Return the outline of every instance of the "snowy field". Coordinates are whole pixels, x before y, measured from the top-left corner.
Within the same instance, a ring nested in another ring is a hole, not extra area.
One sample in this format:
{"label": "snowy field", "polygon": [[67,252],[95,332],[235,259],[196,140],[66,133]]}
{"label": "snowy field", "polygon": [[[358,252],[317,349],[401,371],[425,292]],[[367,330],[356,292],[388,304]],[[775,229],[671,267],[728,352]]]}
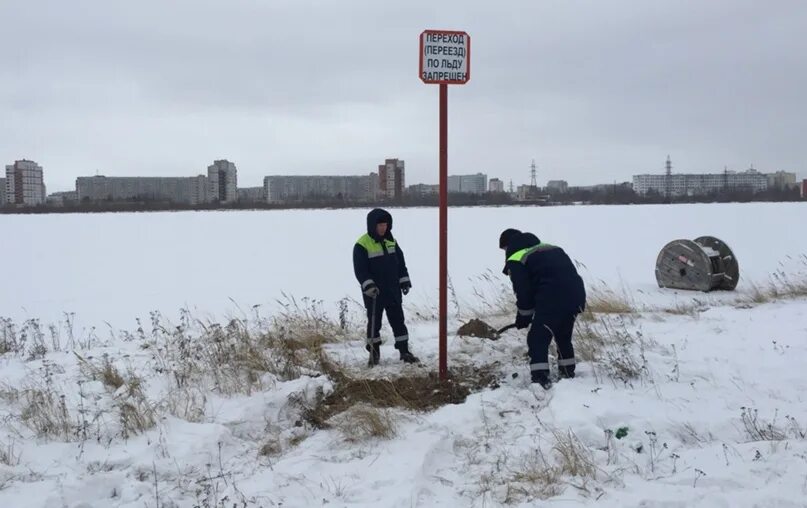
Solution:
{"label": "snowy field", "polygon": [[[528,230],[565,249],[577,261],[591,293],[607,301],[577,325],[578,378],[560,381],[549,391],[529,385],[523,332],[509,332],[499,341],[449,336],[449,362],[458,382],[475,385],[463,402],[420,411],[403,402],[405,383],[392,396],[371,398],[340,413],[332,394],[370,392],[375,383],[413,379],[428,383],[437,361],[437,209],[392,209],[395,235],[403,247],[414,286],[406,300],[413,350],[424,362],[422,366],[400,365],[389,342],[382,346],[382,365],[368,371],[361,337],[362,311],[354,302],[360,295],[351,267],[351,247],[364,228],[364,210],[1,216],[0,233],[4,239],[0,299],[0,507],[117,507],[422,506],[807,507],[807,298],[807,238],[798,222],[807,215],[807,204],[710,205],[455,209],[450,212],[450,330],[474,316],[501,327],[512,319],[497,238],[505,226]],[[741,280],[736,293],[706,294],[659,290],[653,273],[657,252],[672,239],[714,235],[729,244],[740,261]],[[366,389],[342,391],[357,379]]]}
{"label": "snowy field", "polygon": [[[150,310],[173,316],[182,307],[199,314],[221,317],[257,305],[272,308],[285,294],[322,300],[331,308],[344,296],[360,297],[352,270],[352,246],[365,229],[365,210],[302,211],[127,214],[29,215],[0,217],[0,237],[7,239],[3,247],[4,270],[0,279],[0,314],[18,320],[37,318],[50,323],[64,319],[64,313],[74,313],[77,325],[132,329],[137,317],[148,319]],[[648,303],[668,298],[655,287],[654,268],[657,254],[669,240],[714,235],[728,243],[739,259],[743,285],[749,280],[764,281],[784,263],[807,251],[807,237],[798,221],[807,214],[806,204],[733,204],[723,205],[520,208],[458,208],[450,211],[449,273],[459,301],[473,305],[473,288],[485,286],[477,280],[489,271],[499,278],[503,262],[497,235],[507,226],[533,232],[545,241],[561,246],[585,267],[580,270],[588,284],[603,282],[620,291],[627,290]],[[437,209],[392,209],[395,236],[404,248],[414,287],[407,301],[433,307],[437,301]]]}

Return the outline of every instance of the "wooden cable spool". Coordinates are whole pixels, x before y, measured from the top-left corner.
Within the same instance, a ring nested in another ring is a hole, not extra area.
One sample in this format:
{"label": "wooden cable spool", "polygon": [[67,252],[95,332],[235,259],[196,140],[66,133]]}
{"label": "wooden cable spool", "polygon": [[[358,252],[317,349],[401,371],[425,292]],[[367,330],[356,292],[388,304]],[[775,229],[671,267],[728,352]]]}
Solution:
{"label": "wooden cable spool", "polygon": [[730,248],[723,242],[716,238],[709,236],[702,236],[693,241],[684,239],[674,240],[665,245],[658,256],[655,270],[658,287],[677,289],[701,291],[706,292],[714,290],[734,290],[739,280],[739,268],[737,260]]}

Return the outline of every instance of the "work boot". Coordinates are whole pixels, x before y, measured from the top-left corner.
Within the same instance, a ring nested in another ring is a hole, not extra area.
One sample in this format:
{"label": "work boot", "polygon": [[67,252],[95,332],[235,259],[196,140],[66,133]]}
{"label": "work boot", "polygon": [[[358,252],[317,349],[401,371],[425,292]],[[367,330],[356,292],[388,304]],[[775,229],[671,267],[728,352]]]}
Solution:
{"label": "work boot", "polygon": [[396,346],[399,350],[401,362],[413,364],[414,363],[420,363],[420,360],[409,351],[407,342],[399,342]]}
{"label": "work boot", "polygon": [[408,351],[400,351],[400,359],[405,363],[420,363],[420,360],[410,352]]}
{"label": "work boot", "polygon": [[575,366],[564,366],[566,367],[560,366],[558,370],[560,378],[567,379],[573,379],[575,376]]}
{"label": "work boot", "polygon": [[544,389],[549,390],[552,386],[552,382],[549,377],[548,372],[540,371],[532,371],[531,375],[532,383],[536,383],[541,385]]}
{"label": "work boot", "polygon": [[372,367],[379,364],[380,360],[380,343],[376,343],[371,346],[366,344],[366,349],[370,354],[368,361],[368,367]]}

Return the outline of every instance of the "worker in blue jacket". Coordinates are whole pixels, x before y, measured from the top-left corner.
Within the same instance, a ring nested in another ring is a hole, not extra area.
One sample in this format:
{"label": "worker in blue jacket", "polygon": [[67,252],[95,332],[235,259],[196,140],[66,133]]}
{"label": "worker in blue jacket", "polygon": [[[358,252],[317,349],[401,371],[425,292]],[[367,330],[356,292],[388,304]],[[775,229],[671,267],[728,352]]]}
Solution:
{"label": "worker in blue jacket", "polygon": [[403,252],[392,234],[392,216],[384,209],[374,209],[367,214],[367,232],[358,239],[353,249],[353,261],[355,275],[361,287],[368,318],[366,348],[370,353],[369,366],[378,365],[380,358],[380,337],[381,319],[385,310],[395,338],[395,347],[399,352],[401,360],[406,363],[416,363],[420,360],[409,351],[409,338],[402,307],[402,295],[407,295],[412,286],[407,269]]}
{"label": "worker in blue jacket", "polygon": [[517,301],[516,327],[520,329],[530,327],[527,338],[532,382],[537,383],[548,389],[552,384],[549,374],[548,348],[553,337],[557,346],[559,375],[563,378],[574,378],[576,363],[572,341],[572,334],[577,315],[585,310],[586,294],[584,284],[569,256],[559,247],[541,242],[535,235],[514,229],[508,229],[500,234],[499,245],[506,253],[506,262],[504,273],[509,275]]}

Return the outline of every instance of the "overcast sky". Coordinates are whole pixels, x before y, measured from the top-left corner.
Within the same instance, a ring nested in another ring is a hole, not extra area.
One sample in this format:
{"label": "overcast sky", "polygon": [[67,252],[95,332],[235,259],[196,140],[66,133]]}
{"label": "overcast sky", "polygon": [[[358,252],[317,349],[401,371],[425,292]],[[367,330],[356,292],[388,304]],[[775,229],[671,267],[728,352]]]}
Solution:
{"label": "overcast sky", "polygon": [[0,0],[0,162],[29,158],[43,165],[48,191],[69,190],[78,175],[192,175],[202,173],[214,159],[225,158],[237,163],[240,186],[258,186],[266,174],[366,174],[389,156],[406,159],[408,184],[437,182],[438,86],[422,84],[417,75],[419,33],[426,28],[466,30],[472,37],[472,81],[449,89],[449,171],[453,174],[482,172],[517,184],[528,182],[531,159],[537,160],[539,185],[549,179],[566,179],[572,186],[628,180],[633,173],[662,171],[668,153],[676,171],[701,172],[755,167],[763,171],[788,170],[807,178],[806,137],[807,130],[807,2],[742,0],[598,0],[452,1],[305,0],[147,0],[123,2],[104,0]]}

